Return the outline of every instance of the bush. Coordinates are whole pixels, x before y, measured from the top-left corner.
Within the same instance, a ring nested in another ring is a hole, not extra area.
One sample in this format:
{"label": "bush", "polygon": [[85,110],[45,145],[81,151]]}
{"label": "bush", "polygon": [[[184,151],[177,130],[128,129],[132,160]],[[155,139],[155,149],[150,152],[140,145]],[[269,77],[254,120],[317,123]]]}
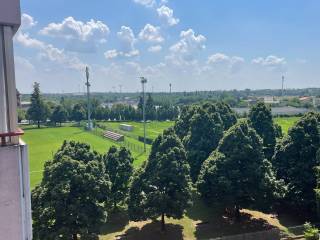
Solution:
{"label": "bush", "polygon": [[306,240],[318,240],[319,238],[319,230],[315,227],[309,223],[308,222],[304,224],[304,236]]}

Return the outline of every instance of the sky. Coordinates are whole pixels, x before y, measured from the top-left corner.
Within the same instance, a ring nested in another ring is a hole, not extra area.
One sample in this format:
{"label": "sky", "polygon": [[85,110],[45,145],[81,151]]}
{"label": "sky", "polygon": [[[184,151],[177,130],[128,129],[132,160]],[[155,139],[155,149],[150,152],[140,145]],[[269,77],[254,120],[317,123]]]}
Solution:
{"label": "sky", "polygon": [[96,0],[21,0],[22,24],[14,39],[17,86],[22,93],[31,92],[33,82],[39,82],[42,92],[55,93],[82,92],[85,86],[85,66],[89,66],[90,72],[91,90],[97,92],[120,91],[120,85],[123,92],[135,92],[141,89],[139,76],[148,78],[147,91],[169,91],[169,84],[172,83],[172,91],[216,90],[281,88],[281,78],[285,75],[285,88],[320,87],[320,0],[270,0],[266,1],[250,0]]}

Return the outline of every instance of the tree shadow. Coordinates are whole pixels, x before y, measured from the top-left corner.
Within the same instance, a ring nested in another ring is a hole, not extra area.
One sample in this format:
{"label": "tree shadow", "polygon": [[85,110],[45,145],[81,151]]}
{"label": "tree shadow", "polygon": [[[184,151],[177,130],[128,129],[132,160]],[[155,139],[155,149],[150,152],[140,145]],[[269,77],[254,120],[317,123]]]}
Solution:
{"label": "tree shadow", "polygon": [[233,235],[245,233],[262,231],[267,230],[273,228],[266,220],[253,218],[250,214],[245,213],[241,213],[241,217],[239,221],[234,218],[226,215],[214,216],[205,222],[201,222],[196,225],[196,230],[195,235],[197,239],[206,239],[215,238],[228,235]]}
{"label": "tree shadow", "polygon": [[119,232],[124,230],[126,226],[129,222],[129,218],[125,210],[120,209],[119,211],[111,213],[110,214],[108,217],[108,221],[100,228],[100,233],[104,235],[107,234],[115,232]]}
{"label": "tree shadow", "polygon": [[175,224],[167,223],[166,226],[166,231],[162,232],[160,229],[160,222],[156,221],[145,225],[140,229],[137,227],[132,227],[125,232],[124,234],[117,236],[116,235],[117,239],[126,240],[151,240],[149,239],[156,240],[183,240],[183,230],[182,226]]}

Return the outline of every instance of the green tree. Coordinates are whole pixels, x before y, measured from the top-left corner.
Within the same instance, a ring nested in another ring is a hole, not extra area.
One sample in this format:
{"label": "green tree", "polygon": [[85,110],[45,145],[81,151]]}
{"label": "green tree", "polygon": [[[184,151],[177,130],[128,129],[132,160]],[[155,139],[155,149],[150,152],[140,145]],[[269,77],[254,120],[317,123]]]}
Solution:
{"label": "green tree", "polygon": [[185,147],[187,154],[187,159],[189,163],[191,171],[191,176],[193,181],[196,181],[203,162],[207,159],[211,152],[217,147],[219,142],[223,135],[223,125],[219,113],[212,113],[210,116],[204,109],[199,109],[193,116],[190,121],[189,132],[187,136],[183,139],[183,143]]}
{"label": "green tree", "polygon": [[274,149],[276,144],[276,127],[274,126],[270,107],[267,107],[263,102],[259,102],[251,108],[249,114],[249,121],[251,125],[256,131],[262,139],[263,140],[264,152],[266,157],[270,160],[272,157],[274,153]]}
{"label": "green tree", "polygon": [[277,146],[272,160],[277,173],[278,178],[283,179],[288,187],[288,192],[285,199],[285,203],[293,209],[301,212],[304,214],[315,212],[316,206],[314,189],[316,188],[316,177],[314,173],[314,167],[318,166],[320,162],[320,158],[317,159],[316,154],[320,146],[319,115],[315,113],[308,113],[301,118],[289,131],[287,136],[285,136]]}
{"label": "green tree", "polygon": [[51,115],[50,119],[56,126],[56,123],[60,123],[60,127],[63,121],[64,123],[68,118],[68,114],[66,110],[62,105],[57,105],[54,109]]}
{"label": "green tree", "polygon": [[172,129],[164,131],[163,135],[158,136],[153,143],[150,155],[147,162],[135,176],[131,185],[128,203],[128,208],[130,219],[137,221],[137,220],[156,219],[161,215],[161,229],[165,231],[165,216],[178,219],[182,218],[186,208],[191,205],[191,181],[189,173],[189,166],[187,162],[184,148],[181,142]]}
{"label": "green tree", "polygon": [[275,174],[273,173],[271,164],[264,156],[262,148],[262,142],[256,131],[249,126],[246,121],[241,121],[228,130],[220,142],[218,147],[203,164],[197,184],[198,189],[202,197],[207,203],[216,205],[233,211],[238,219],[240,218],[240,208],[250,207],[264,209],[270,205],[275,198],[281,196],[278,194],[283,193],[281,182],[276,181]]}
{"label": "green tree", "polygon": [[26,111],[20,108],[18,108],[17,110],[18,120],[19,124],[21,121],[26,119],[26,115],[27,115]]}
{"label": "green tree", "polygon": [[28,119],[33,121],[37,123],[38,128],[40,128],[40,124],[42,121],[46,121],[46,120],[48,116],[48,108],[42,98],[40,91],[40,84],[36,82],[35,82],[33,86],[33,92],[31,96],[31,105],[27,112]]}
{"label": "green tree", "polygon": [[180,116],[176,121],[174,127],[175,132],[180,139],[181,140],[183,140],[184,137],[188,135],[189,130],[190,126],[190,122],[192,117],[199,108],[199,106],[193,105],[189,106],[183,106],[181,109]]}
{"label": "green tree", "polygon": [[118,150],[115,146],[112,146],[107,153],[104,158],[106,167],[106,172],[109,176],[111,183],[111,187],[110,198],[115,210],[117,207],[117,203],[123,202],[127,196],[129,189],[129,182],[132,176],[133,172],[133,159],[130,152],[126,148],[122,147]]}
{"label": "green tree", "polygon": [[148,96],[146,100],[146,119],[151,120],[155,120],[156,118],[156,108],[152,97],[150,93],[148,93]]}
{"label": "green tree", "polygon": [[73,120],[79,123],[79,125],[81,121],[85,119],[86,115],[85,109],[84,109],[82,105],[78,103],[79,104],[75,104],[72,111],[72,120]]}
{"label": "green tree", "polygon": [[51,240],[62,239],[70,239],[77,240],[79,234],[83,240],[99,232],[100,225],[106,221],[106,203],[108,200],[110,185],[108,177],[105,173],[105,166],[101,156],[95,152],[90,151],[90,146],[86,144],[65,141],[62,146],[54,156],[52,161],[46,161],[42,181],[32,192],[33,227],[34,233],[34,239],[40,240],[45,239]]}
{"label": "green tree", "polygon": [[218,102],[214,104],[208,103],[203,104],[203,108],[210,114],[220,113],[219,114],[223,124],[224,130],[227,130],[237,122],[237,118],[235,112],[231,109],[229,105],[223,102]]}

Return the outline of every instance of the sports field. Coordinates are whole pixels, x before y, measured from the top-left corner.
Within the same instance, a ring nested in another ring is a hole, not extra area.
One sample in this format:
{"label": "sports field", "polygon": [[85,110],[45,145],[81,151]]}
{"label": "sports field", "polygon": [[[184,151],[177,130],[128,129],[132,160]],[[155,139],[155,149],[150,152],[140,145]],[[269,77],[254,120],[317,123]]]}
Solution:
{"label": "sports field", "polygon": [[301,118],[299,117],[276,117],[278,118],[274,118],[274,122],[280,125],[282,129],[283,134],[285,135],[287,134],[289,129]]}
{"label": "sports field", "polygon": [[[60,127],[43,127],[39,129],[32,126],[28,126],[23,128],[25,132],[23,139],[29,146],[30,174],[30,179],[32,188],[41,181],[44,162],[51,159],[53,155],[62,144],[64,140],[73,140],[87,143],[96,151],[103,154],[113,145],[120,146],[120,144],[102,137],[100,133],[104,130],[99,129],[90,133],[79,127],[68,126]],[[147,154],[143,153],[143,143],[138,141],[135,137],[126,136],[124,146],[128,146],[132,154],[135,159],[134,166],[137,167],[141,165],[143,161],[147,159]],[[153,139],[161,133],[166,128],[172,126],[173,122],[153,122],[147,124],[147,136]],[[134,130],[131,134],[137,137],[139,136],[143,136],[143,127],[142,123],[135,123],[129,122],[126,124],[130,124],[134,125]],[[116,130],[119,129],[119,123],[110,123],[110,127]],[[149,150],[151,146],[147,145],[147,150]]]}

